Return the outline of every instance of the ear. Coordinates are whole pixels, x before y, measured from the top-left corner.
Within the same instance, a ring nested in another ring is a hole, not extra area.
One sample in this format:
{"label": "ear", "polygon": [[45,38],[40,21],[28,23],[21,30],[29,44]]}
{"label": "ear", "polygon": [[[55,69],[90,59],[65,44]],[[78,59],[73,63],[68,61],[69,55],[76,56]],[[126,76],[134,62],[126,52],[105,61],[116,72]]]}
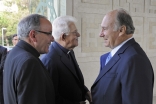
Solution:
{"label": "ear", "polygon": [[62,41],[63,40],[64,41],[65,40],[67,35],[64,33],[62,33],[60,37]]}
{"label": "ear", "polygon": [[36,32],[33,30],[32,29],[29,33],[29,35],[28,35],[30,40],[33,42],[36,42],[37,41],[36,36]]}
{"label": "ear", "polygon": [[126,33],[126,26],[124,25],[120,27],[119,32],[120,32],[119,35],[120,36]]}

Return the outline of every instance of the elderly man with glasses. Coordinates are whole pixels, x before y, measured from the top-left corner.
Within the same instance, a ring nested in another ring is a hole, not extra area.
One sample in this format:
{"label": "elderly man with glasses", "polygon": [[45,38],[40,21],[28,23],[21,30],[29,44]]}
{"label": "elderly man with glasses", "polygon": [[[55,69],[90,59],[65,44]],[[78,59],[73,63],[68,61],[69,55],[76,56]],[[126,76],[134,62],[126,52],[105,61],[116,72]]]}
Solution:
{"label": "elderly man with glasses", "polygon": [[3,91],[4,97],[4,103],[7,104],[55,104],[54,91],[53,84],[48,72],[38,57],[41,55],[39,54],[47,53],[49,48],[49,46],[53,40],[53,38],[51,34],[52,30],[52,26],[49,20],[45,17],[41,15],[37,14],[31,14],[20,21],[17,28],[17,34],[20,40],[17,44],[8,55],[5,62],[4,69],[4,76],[3,83],[4,81],[3,87],[4,93]]}

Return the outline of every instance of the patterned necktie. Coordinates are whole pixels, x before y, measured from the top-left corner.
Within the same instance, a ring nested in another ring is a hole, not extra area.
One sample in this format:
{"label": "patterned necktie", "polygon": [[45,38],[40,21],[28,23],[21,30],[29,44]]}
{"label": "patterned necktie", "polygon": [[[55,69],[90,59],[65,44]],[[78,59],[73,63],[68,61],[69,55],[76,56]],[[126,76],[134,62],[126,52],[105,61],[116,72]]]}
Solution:
{"label": "patterned necktie", "polygon": [[110,52],[109,55],[107,57],[105,64],[106,65],[112,57]]}

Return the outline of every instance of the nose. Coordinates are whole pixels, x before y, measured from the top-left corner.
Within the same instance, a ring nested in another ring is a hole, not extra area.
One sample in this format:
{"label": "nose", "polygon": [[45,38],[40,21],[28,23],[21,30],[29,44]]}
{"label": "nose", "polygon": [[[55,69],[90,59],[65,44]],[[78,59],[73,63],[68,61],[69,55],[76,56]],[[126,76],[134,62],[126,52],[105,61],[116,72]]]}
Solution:
{"label": "nose", "polygon": [[54,38],[51,34],[50,41],[53,42],[54,40]]}
{"label": "nose", "polygon": [[78,31],[77,33],[77,37],[80,37],[80,35]]}
{"label": "nose", "polygon": [[101,30],[99,34],[99,37],[104,37],[104,34],[102,30]]}

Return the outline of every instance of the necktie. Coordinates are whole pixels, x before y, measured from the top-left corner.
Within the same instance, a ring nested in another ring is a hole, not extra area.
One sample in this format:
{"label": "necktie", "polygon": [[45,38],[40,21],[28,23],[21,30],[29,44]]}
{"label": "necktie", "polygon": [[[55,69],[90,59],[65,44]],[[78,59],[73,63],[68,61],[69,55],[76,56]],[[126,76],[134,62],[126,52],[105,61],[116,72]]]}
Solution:
{"label": "necktie", "polygon": [[112,57],[110,52],[109,55],[107,57],[105,64],[106,65]]}

